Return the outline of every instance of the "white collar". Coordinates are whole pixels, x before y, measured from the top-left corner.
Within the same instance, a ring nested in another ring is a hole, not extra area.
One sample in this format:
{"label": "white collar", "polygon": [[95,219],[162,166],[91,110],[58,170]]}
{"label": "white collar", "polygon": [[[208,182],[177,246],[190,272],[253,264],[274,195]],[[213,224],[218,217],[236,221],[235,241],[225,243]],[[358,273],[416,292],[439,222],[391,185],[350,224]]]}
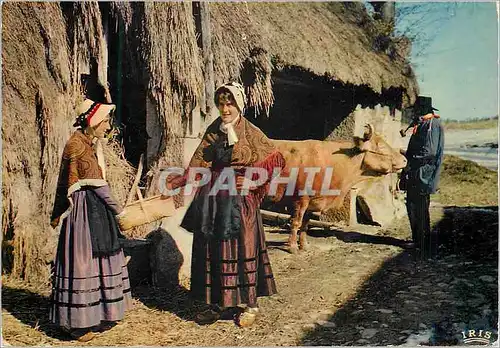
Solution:
{"label": "white collar", "polygon": [[231,146],[238,142],[238,138],[236,133],[234,130],[234,126],[239,120],[241,116],[239,116],[229,123],[221,123],[220,130],[228,136],[228,144]]}

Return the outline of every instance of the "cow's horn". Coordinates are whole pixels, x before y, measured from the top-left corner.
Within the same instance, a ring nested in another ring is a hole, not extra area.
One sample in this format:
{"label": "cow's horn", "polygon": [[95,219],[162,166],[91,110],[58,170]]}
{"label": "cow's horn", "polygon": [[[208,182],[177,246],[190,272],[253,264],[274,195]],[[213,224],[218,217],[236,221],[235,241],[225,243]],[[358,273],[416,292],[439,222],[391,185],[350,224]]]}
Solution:
{"label": "cow's horn", "polygon": [[368,124],[365,125],[366,130],[365,131],[364,136],[364,140],[366,141],[370,140],[374,133],[374,130],[373,125],[372,125],[368,123]]}

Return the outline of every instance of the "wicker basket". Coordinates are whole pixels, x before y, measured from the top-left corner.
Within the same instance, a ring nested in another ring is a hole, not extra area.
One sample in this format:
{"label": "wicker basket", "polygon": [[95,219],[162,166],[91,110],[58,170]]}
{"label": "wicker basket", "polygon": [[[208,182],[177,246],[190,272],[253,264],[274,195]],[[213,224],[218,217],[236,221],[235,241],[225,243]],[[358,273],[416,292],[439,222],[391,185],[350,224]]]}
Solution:
{"label": "wicker basket", "polygon": [[163,196],[160,195],[137,201],[130,204],[125,207],[123,215],[118,217],[118,223],[121,230],[125,231],[141,225],[156,221],[166,217],[173,216],[176,210],[173,199],[170,197],[161,198]]}

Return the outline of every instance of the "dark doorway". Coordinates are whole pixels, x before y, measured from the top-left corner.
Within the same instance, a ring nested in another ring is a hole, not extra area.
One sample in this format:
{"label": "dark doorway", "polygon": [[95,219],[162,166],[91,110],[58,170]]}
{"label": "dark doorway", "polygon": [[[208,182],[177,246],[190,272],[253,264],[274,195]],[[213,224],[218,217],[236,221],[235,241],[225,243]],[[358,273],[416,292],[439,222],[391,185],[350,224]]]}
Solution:
{"label": "dark doorway", "polygon": [[[270,137],[276,139],[302,140],[311,139],[324,140],[354,111],[359,103],[363,107],[374,107],[377,103],[385,104],[383,101],[386,96],[375,93],[369,86],[358,86],[337,82],[326,76],[319,76],[310,71],[297,67],[288,67],[278,71],[273,71],[272,77],[273,83],[274,101],[269,117],[261,116],[256,119],[248,118],[259,127]],[[249,110],[249,114],[253,114],[253,110]]]}

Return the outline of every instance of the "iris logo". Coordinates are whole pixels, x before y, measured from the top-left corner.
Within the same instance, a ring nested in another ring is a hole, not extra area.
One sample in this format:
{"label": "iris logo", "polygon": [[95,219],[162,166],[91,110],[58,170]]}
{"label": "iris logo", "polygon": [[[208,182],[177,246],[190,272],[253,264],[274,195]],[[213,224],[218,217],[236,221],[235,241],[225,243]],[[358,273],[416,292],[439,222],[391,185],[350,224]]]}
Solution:
{"label": "iris logo", "polygon": [[477,330],[469,330],[465,331],[461,331],[462,335],[463,341],[466,344],[479,344],[486,345],[490,343],[490,341],[492,333],[491,331]]}

